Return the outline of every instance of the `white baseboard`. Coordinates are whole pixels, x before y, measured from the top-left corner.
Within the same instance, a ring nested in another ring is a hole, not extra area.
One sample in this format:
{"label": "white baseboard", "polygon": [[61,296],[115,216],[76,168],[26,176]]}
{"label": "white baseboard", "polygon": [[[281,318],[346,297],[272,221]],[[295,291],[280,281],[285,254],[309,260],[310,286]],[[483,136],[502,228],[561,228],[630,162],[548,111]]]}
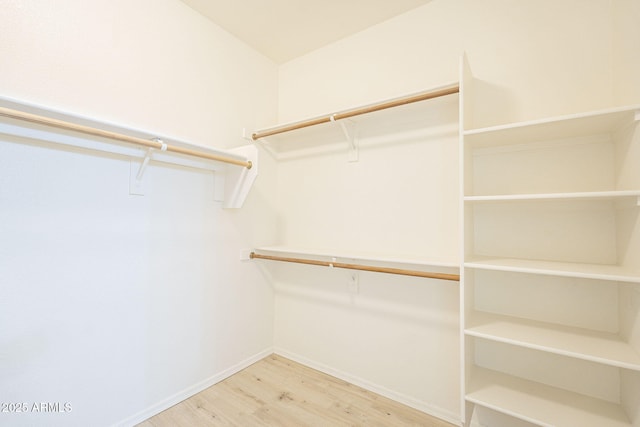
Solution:
{"label": "white baseboard", "polygon": [[319,371],[343,380],[413,408],[425,413],[453,424],[457,426],[461,425],[460,416],[456,413],[429,404],[398,392],[389,389],[385,387],[360,378],[307,358],[280,348],[275,348],[274,353]]}
{"label": "white baseboard", "polygon": [[114,424],[114,427],[127,427],[136,425],[176,404],[181,402],[209,387],[229,377],[273,353],[273,348],[268,348],[242,361],[231,367],[179,392],[168,398],[163,400],[148,408],[120,422]]}

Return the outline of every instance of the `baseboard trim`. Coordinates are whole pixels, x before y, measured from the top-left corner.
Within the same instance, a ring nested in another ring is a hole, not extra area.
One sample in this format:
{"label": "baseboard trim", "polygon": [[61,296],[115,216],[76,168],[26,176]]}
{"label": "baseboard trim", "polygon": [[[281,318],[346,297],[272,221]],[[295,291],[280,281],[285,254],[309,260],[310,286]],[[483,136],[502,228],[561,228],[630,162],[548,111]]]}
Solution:
{"label": "baseboard trim", "polygon": [[382,386],[333,368],[332,367],[278,347],[275,347],[274,353],[319,371],[343,380],[408,406],[435,417],[456,425],[460,425],[461,421],[459,415],[450,411],[431,405],[425,403],[409,396],[394,391]]}
{"label": "baseboard trim", "polygon": [[136,425],[176,404],[181,402],[213,385],[231,376],[262,359],[269,356],[274,353],[273,348],[268,348],[242,361],[231,367],[177,393],[170,397],[161,401],[154,405],[116,424],[112,427],[128,427]]}

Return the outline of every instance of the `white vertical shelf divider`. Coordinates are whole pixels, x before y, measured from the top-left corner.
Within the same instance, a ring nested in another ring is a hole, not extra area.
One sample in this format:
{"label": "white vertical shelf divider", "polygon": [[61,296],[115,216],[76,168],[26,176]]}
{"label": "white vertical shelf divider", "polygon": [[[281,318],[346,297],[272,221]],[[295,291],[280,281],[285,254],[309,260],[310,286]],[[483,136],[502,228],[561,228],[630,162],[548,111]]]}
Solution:
{"label": "white vertical shelf divider", "polygon": [[469,127],[472,120],[472,110],[471,103],[473,95],[472,84],[473,78],[467,56],[463,54],[460,60],[459,80],[460,84],[459,121],[459,214],[460,285],[460,346],[461,350],[460,359],[460,385],[461,395],[460,410],[463,425],[468,425],[467,417],[470,417],[473,412],[472,404],[465,399],[466,393],[466,382],[467,356],[465,352],[465,340],[464,327],[466,323],[465,300],[465,272],[464,265],[467,235],[465,231],[465,208],[464,197],[467,177],[465,167],[466,162],[465,158],[466,154],[463,137],[465,128]]}

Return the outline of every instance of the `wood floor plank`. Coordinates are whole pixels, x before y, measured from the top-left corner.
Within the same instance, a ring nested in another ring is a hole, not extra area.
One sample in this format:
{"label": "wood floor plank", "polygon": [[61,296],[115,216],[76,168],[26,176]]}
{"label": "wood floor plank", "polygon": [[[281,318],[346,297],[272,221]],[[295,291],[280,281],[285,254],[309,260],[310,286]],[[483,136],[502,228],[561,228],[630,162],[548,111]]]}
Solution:
{"label": "wood floor plank", "polygon": [[277,355],[271,355],[217,384],[141,423],[137,427],[186,427],[195,426],[218,427],[253,427],[276,426],[280,427],[375,426],[385,427],[393,426],[449,427],[453,425],[334,377],[325,374]]}

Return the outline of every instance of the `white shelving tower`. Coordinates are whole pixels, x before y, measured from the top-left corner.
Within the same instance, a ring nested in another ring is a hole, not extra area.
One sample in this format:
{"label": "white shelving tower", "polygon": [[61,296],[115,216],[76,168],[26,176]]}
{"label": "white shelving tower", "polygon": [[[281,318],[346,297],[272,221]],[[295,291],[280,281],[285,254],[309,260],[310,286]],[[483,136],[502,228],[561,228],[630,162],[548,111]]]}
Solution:
{"label": "white shelving tower", "polygon": [[461,184],[464,246],[461,276],[462,409],[465,427],[478,421],[487,426],[530,425],[567,427],[640,426],[640,126],[640,105],[477,129],[470,120],[473,79],[468,64],[463,59],[461,83]]}

